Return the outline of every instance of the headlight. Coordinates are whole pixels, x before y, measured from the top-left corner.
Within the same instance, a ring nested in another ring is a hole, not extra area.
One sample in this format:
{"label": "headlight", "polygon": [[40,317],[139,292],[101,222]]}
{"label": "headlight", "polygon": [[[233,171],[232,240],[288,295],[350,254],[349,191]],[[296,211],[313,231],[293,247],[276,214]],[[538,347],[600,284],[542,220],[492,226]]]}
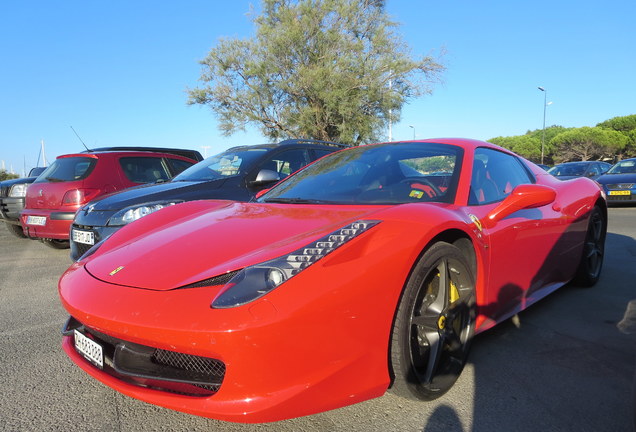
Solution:
{"label": "headlight", "polygon": [[121,210],[114,214],[109,220],[107,224],[109,226],[120,226],[125,225],[163,208],[183,202],[183,200],[175,200],[171,201],[163,201],[151,202],[128,207]]}
{"label": "headlight", "polygon": [[352,223],[310,244],[287,255],[243,269],[228,282],[213,301],[211,307],[216,308],[229,308],[243,305],[259,298],[288,280],[338,248],[380,222],[376,220],[360,220]]}
{"label": "headlight", "polygon": [[26,195],[26,191],[29,185],[28,183],[19,183],[21,184],[16,184],[12,186],[10,188],[8,196],[11,197],[25,197]]}

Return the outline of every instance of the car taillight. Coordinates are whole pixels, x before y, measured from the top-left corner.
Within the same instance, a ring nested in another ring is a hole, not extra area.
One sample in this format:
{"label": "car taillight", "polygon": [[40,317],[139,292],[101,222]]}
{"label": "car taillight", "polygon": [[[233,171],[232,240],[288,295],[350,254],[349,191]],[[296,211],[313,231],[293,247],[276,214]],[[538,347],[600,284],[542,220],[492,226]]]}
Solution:
{"label": "car taillight", "polygon": [[62,205],[82,205],[86,203],[94,198],[99,195],[100,191],[99,189],[88,189],[82,188],[80,189],[76,189],[70,190],[66,192],[63,198]]}

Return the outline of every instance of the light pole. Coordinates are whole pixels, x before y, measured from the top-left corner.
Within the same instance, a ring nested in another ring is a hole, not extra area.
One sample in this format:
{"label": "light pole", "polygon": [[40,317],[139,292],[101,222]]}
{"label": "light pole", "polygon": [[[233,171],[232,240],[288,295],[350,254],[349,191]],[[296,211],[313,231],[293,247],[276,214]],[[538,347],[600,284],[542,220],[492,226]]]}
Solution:
{"label": "light pole", "polygon": [[204,148],[204,159],[207,158],[207,150],[212,146],[206,145],[208,146],[200,146],[203,150]]}
{"label": "light pole", "polygon": [[417,139],[416,138],[415,127],[413,125],[409,125],[409,127],[413,129],[413,140]]}
{"label": "light pole", "polygon": [[543,115],[543,127],[542,134],[541,155],[541,164],[545,163],[544,162],[544,158],[545,138],[545,125],[546,119],[547,97],[547,90],[543,87],[538,86],[540,87],[537,88],[544,93]]}

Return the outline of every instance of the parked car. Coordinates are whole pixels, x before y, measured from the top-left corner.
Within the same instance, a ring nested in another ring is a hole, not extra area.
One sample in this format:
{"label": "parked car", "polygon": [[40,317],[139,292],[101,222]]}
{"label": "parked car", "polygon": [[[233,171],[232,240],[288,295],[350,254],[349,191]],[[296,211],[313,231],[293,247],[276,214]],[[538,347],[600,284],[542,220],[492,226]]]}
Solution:
{"label": "parked car", "polygon": [[632,203],[636,203],[636,158],[631,158],[620,161],[610,168],[609,171],[596,180],[604,187],[607,198],[609,204]]}
{"label": "parked car", "polygon": [[38,176],[26,192],[25,208],[21,213],[21,222],[24,234],[28,237],[42,240],[46,244],[55,248],[68,248],[69,230],[76,211],[87,202],[104,194],[147,183],[167,181],[185,169],[195,164],[196,160],[171,153],[169,148],[162,151],[118,150],[109,150],[91,151],[60,156],[43,172]]}
{"label": "parked car", "polygon": [[585,177],[563,182],[513,153],[488,143],[461,139],[440,139],[359,146],[330,154],[288,177],[250,203],[216,200],[191,201],[167,207],[126,226],[92,248],[61,277],[58,290],[63,305],[71,316],[63,331],[63,349],[75,363],[93,377],[124,394],[162,406],[198,415],[236,422],[268,422],[311,414],[381,396],[388,389],[407,398],[429,400],[440,396],[451,388],[465,365],[473,336],[507,319],[572,280],[581,287],[595,284],[601,273],[607,224],[606,203],[599,184]]}
{"label": "parked car", "polygon": [[587,177],[593,179],[597,179],[611,168],[612,165],[608,163],[600,161],[580,161],[576,162],[570,162],[559,164],[549,169],[547,172],[561,180],[565,180],[580,177]]}
{"label": "parked car", "polygon": [[25,238],[20,221],[20,212],[24,209],[26,192],[28,187],[47,167],[36,167],[31,169],[28,176],[22,178],[7,180],[0,182],[0,220],[4,222],[9,232],[15,236]]}
{"label": "parked car", "polygon": [[235,147],[207,159],[186,170],[170,181],[159,184],[146,185],[105,196],[86,205],[76,214],[71,229],[71,259],[76,260],[92,246],[128,223],[164,207],[186,201],[205,199],[228,199],[240,201],[249,201],[255,194],[309,163],[327,154],[346,147],[341,144],[312,140],[303,140],[295,139],[273,144]]}

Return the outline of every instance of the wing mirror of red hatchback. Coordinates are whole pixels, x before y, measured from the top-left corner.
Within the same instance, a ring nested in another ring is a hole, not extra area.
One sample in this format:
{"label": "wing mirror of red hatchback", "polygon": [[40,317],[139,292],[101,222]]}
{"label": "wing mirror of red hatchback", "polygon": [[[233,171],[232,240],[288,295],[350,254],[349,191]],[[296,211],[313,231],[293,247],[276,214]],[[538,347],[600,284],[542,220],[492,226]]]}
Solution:
{"label": "wing mirror of red hatchback", "polygon": [[556,198],[556,191],[552,188],[547,186],[534,184],[523,184],[518,186],[496,207],[489,213],[486,219],[486,225],[492,227],[499,221],[519,210],[535,208],[550,204],[554,202]]}

